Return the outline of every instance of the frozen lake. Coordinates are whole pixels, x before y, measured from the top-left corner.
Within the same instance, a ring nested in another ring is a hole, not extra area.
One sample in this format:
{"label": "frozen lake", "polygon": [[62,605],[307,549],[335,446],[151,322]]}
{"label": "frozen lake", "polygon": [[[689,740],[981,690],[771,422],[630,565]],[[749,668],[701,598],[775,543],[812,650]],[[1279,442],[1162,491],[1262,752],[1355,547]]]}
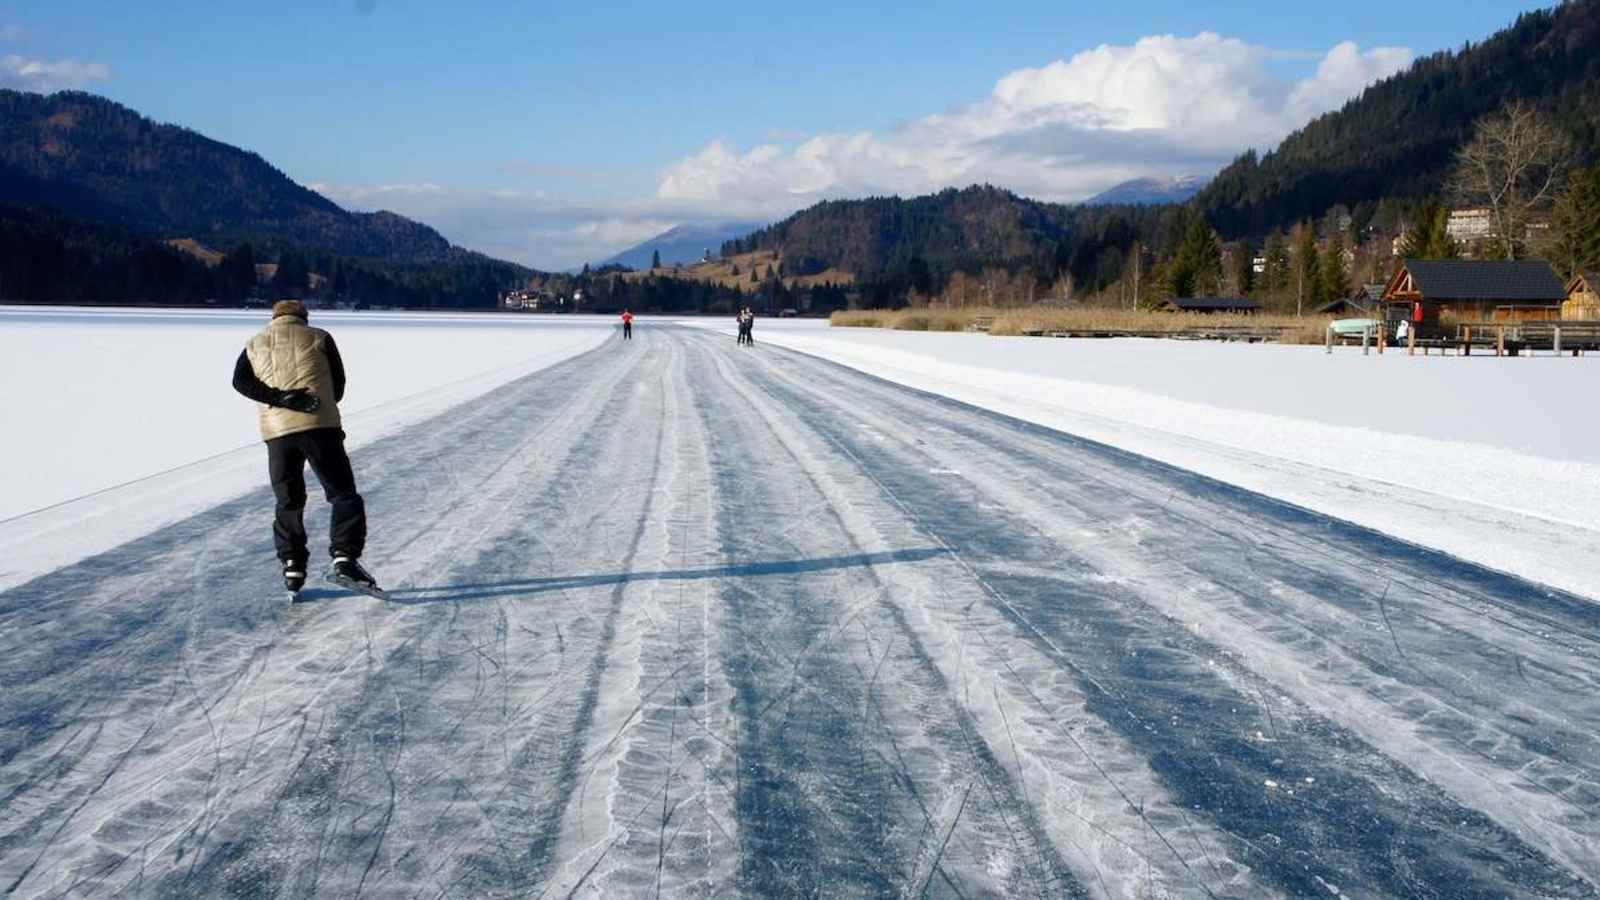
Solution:
{"label": "frozen lake", "polygon": [[1600,605],[1151,459],[766,344],[746,351],[718,332],[649,322],[625,345],[600,321],[591,346],[365,443],[353,455],[374,525],[367,562],[396,596],[390,605],[320,587],[292,608],[279,599],[267,491],[259,486],[0,592],[0,883],[17,896],[186,895],[597,896],[1596,897],[1600,871]]}
{"label": "frozen lake", "polygon": [[[0,307],[0,417],[9,432],[28,438],[8,441],[0,474],[0,520],[259,442],[252,404],[231,391],[232,364],[247,340],[269,320],[266,311]],[[406,312],[313,312],[314,323],[335,335],[351,377],[343,408],[351,423],[352,440],[362,441],[597,344],[611,329],[610,319]]]}

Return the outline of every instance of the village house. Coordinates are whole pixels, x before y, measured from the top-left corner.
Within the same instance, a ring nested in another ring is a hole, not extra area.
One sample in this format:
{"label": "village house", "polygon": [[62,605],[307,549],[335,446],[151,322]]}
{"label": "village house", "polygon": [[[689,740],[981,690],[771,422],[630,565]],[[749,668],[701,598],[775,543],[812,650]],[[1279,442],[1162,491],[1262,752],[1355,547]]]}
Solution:
{"label": "village house", "polygon": [[1487,208],[1468,208],[1451,211],[1446,222],[1446,233],[1451,239],[1461,243],[1470,243],[1490,237],[1493,233],[1491,210]]}
{"label": "village house", "polygon": [[1416,302],[1422,304],[1424,328],[1436,327],[1442,320],[1461,322],[1519,321],[1560,319],[1569,293],[1549,264],[1535,260],[1405,260],[1388,282],[1381,297],[1394,318],[1410,318],[1409,311]]}
{"label": "village house", "polygon": [[1600,273],[1592,271],[1584,271],[1570,281],[1567,286],[1567,300],[1562,304],[1561,318],[1567,320],[1600,321]]}
{"label": "village house", "polygon": [[1316,313],[1341,317],[1352,317],[1375,318],[1381,305],[1385,284],[1381,283],[1371,283],[1355,287],[1346,297],[1338,298],[1324,304],[1316,309]]}

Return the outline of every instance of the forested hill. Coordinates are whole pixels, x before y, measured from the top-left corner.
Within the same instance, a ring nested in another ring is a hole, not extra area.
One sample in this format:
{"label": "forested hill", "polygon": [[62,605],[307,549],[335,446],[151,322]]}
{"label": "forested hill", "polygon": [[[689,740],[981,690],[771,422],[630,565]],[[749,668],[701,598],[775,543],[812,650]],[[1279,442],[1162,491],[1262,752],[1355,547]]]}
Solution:
{"label": "forested hill", "polygon": [[297,184],[257,155],[176,126],[160,124],[112,101],[79,91],[46,95],[0,89],[0,199],[14,205],[49,209],[78,219],[172,237],[189,237],[213,246],[226,246],[242,241],[290,244],[356,257],[416,261],[444,259],[452,246],[433,229],[391,213],[354,213]]}
{"label": "forested hill", "polygon": [[1261,157],[1249,152],[1219,173],[1195,200],[1210,222],[1226,237],[1257,236],[1303,219],[1318,217],[1336,203],[1354,204],[1382,199],[1414,199],[1442,192],[1456,149],[1467,139],[1476,120],[1515,99],[1529,101],[1552,115],[1573,136],[1582,163],[1592,163],[1600,153],[1600,0],[1573,0],[1555,8],[1522,14],[1513,25],[1478,44],[1420,59],[1409,70],[1373,85],[1340,110],[1324,115],[1289,136],[1273,151]]}
{"label": "forested hill", "polygon": [[918,260],[938,273],[998,264],[1012,266],[1050,261],[1068,236],[1094,230],[1108,221],[1140,221],[1158,218],[1158,208],[1133,206],[1072,206],[1034,201],[992,186],[977,186],[907,199],[888,197],[823,202],[723,247],[724,256],[767,249],[781,254],[787,273],[801,275],[834,267],[868,280],[905,269]]}

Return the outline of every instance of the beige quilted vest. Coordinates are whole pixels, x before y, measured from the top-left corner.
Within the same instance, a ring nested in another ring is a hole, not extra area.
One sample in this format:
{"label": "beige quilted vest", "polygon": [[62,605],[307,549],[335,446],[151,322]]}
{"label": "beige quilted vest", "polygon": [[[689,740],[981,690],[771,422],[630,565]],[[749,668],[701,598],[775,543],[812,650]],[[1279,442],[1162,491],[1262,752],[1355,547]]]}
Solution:
{"label": "beige quilted vest", "polygon": [[246,349],[249,360],[258,378],[267,385],[280,389],[309,388],[322,402],[316,413],[305,413],[259,404],[259,426],[264,441],[317,428],[340,427],[341,420],[335,399],[332,377],[325,350],[328,333],[308,326],[301,318],[280,315],[250,341]]}

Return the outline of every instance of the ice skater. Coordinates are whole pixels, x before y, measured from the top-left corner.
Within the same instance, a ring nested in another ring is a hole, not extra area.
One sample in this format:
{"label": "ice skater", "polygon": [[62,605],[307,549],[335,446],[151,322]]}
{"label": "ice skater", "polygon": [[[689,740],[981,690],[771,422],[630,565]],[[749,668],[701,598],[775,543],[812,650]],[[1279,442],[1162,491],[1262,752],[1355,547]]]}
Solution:
{"label": "ice skater", "polygon": [[747,331],[747,308],[741,308],[736,314],[737,337],[736,344],[741,346],[745,343]]}
{"label": "ice skater", "polygon": [[267,449],[269,476],[276,499],[273,537],[285,587],[295,600],[306,582],[308,554],[303,512],[306,500],[304,469],[308,462],[321,483],[331,508],[329,580],[353,590],[383,597],[374,579],[358,562],[366,542],[367,522],[363,499],[357,491],[338,408],[346,389],[346,375],[337,346],[329,333],[309,326],[307,308],[298,300],[284,300],[273,305],[271,322],[250,340],[236,361],[232,384],[237,392],[259,404],[259,427]]}
{"label": "ice skater", "polygon": [[634,317],[630,310],[626,309],[621,314],[622,329],[624,340],[631,340],[632,332],[632,324]]}
{"label": "ice skater", "polygon": [[752,309],[746,307],[744,311],[743,340],[744,345],[748,347],[753,345],[754,341],[753,336],[753,328],[755,319],[755,315]]}

